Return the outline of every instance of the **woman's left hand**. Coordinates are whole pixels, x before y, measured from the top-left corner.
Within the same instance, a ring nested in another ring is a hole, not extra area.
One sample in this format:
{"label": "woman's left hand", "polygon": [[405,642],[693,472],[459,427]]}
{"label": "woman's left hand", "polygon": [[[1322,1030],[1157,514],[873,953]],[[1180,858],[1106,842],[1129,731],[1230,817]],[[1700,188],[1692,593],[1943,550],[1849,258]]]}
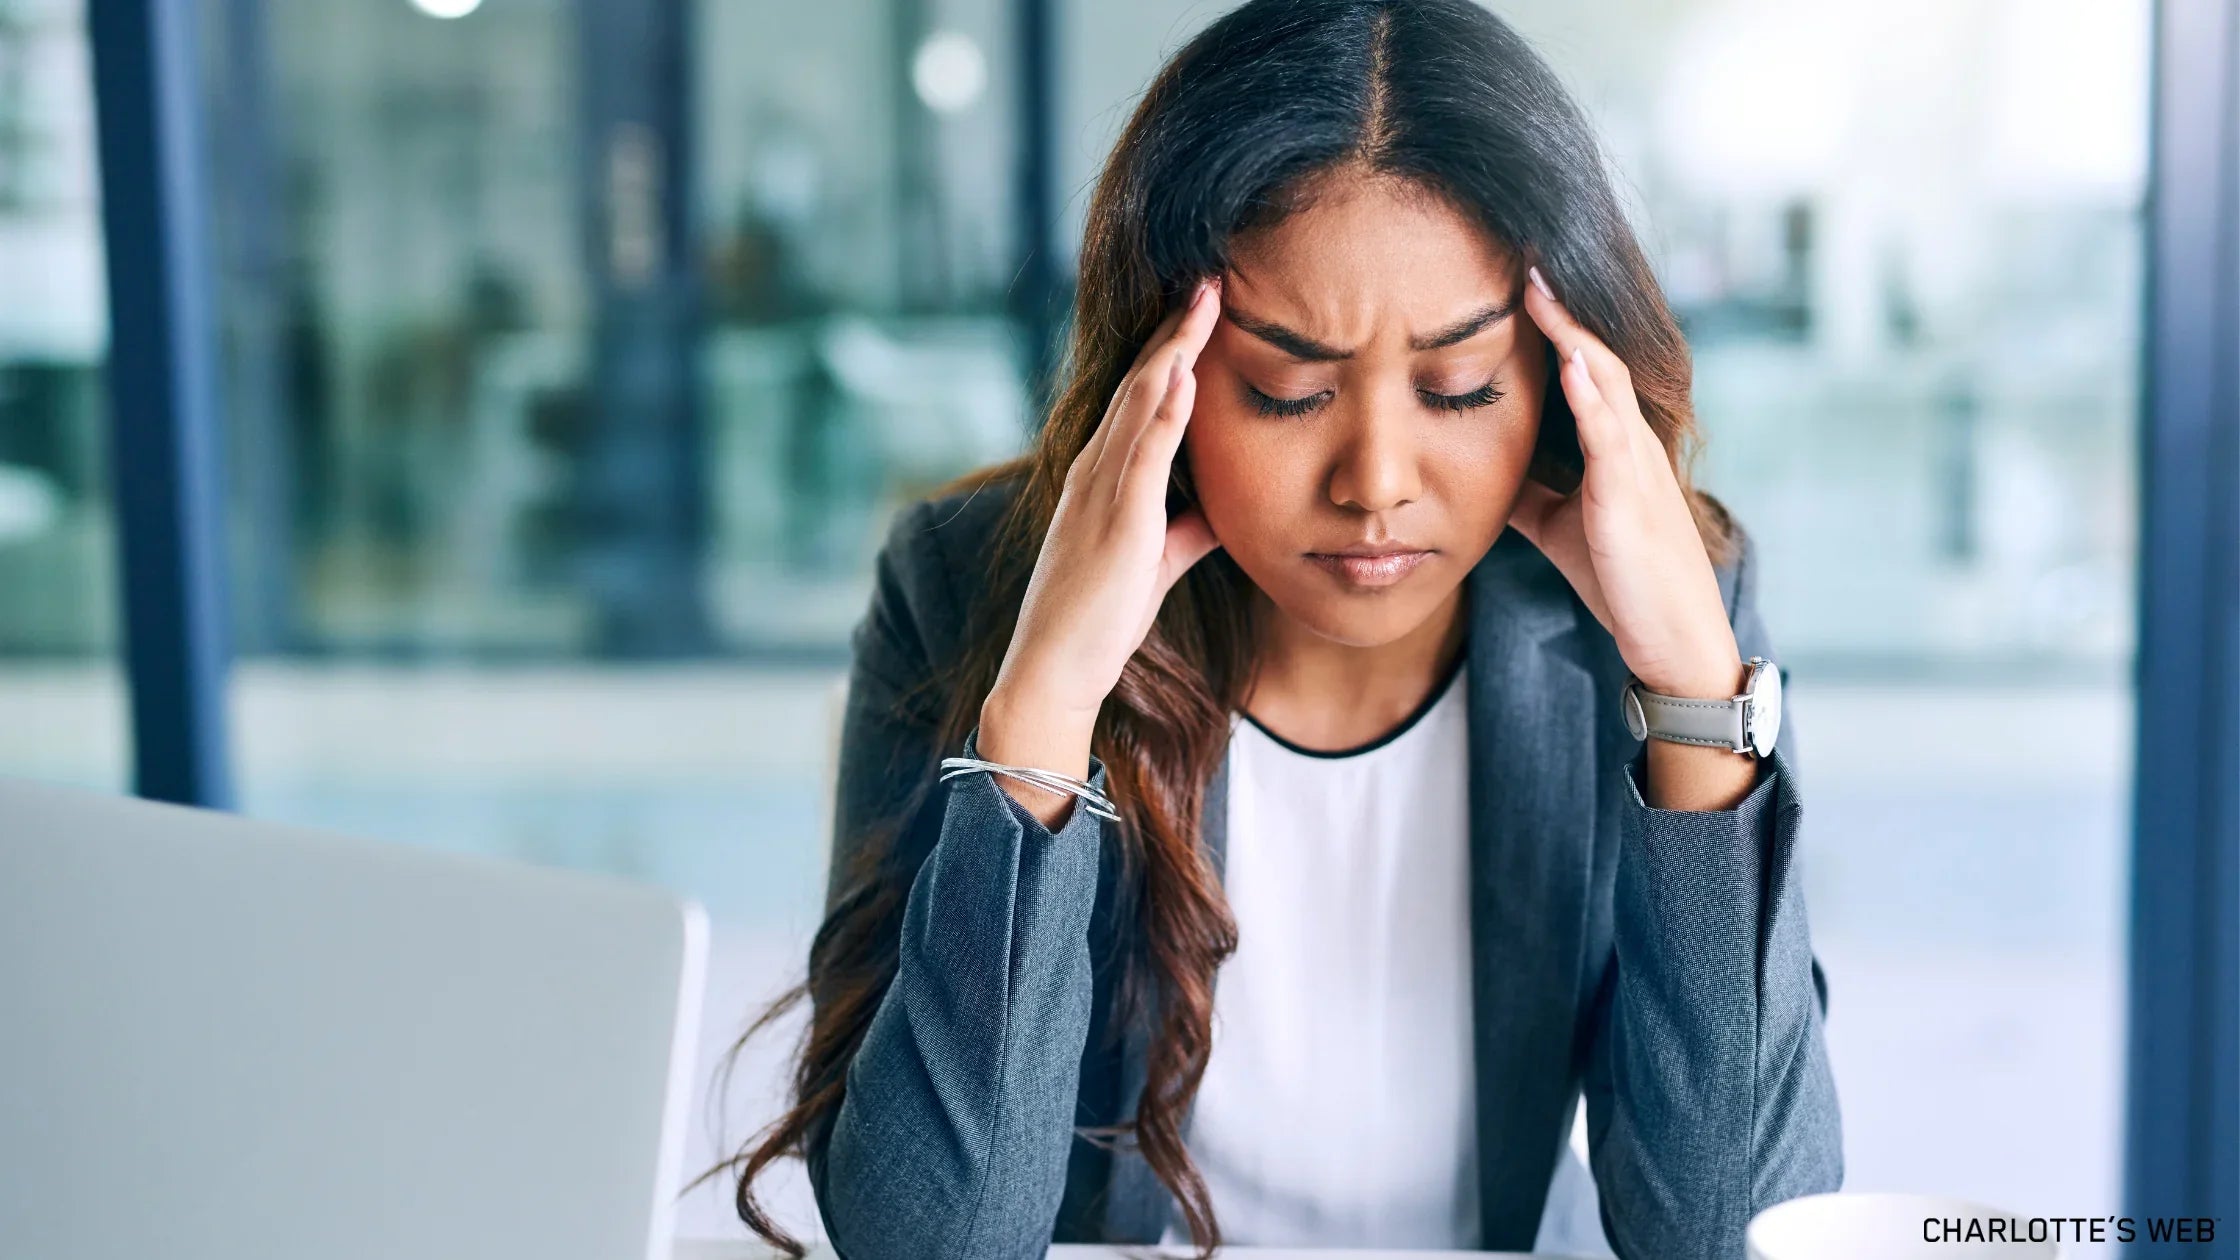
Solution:
{"label": "woman's left hand", "polygon": [[1654,693],[1707,699],[1732,697],[1742,682],[1743,664],[1710,560],[1665,448],[1642,415],[1626,365],[1543,287],[1546,282],[1534,267],[1525,307],[1559,354],[1561,384],[1575,419],[1586,466],[1580,486],[1568,496],[1526,477],[1509,522],[1551,560],[1613,637],[1628,668]]}

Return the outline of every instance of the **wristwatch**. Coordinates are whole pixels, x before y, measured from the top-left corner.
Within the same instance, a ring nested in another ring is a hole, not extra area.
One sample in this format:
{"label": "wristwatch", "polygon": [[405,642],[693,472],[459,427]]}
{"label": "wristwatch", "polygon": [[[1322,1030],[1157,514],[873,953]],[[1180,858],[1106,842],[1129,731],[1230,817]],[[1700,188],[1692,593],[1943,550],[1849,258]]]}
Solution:
{"label": "wristwatch", "polygon": [[1746,663],[1750,672],[1742,692],[1728,699],[1705,699],[1662,695],[1645,689],[1637,677],[1630,677],[1622,692],[1622,708],[1627,727],[1637,740],[1656,738],[1697,745],[1726,747],[1739,754],[1760,758],[1771,754],[1779,733],[1782,708],[1782,680],[1779,668],[1768,658],[1753,655]]}

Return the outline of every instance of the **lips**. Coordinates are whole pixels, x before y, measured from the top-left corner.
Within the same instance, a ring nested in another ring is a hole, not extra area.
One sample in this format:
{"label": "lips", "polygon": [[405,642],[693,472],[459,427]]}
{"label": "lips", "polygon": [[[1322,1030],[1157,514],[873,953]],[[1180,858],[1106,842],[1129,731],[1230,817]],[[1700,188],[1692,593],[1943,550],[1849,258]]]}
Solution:
{"label": "lips", "polygon": [[1307,559],[1351,585],[1362,587],[1380,587],[1392,585],[1403,580],[1434,553],[1427,550],[1396,550],[1373,554],[1308,553]]}

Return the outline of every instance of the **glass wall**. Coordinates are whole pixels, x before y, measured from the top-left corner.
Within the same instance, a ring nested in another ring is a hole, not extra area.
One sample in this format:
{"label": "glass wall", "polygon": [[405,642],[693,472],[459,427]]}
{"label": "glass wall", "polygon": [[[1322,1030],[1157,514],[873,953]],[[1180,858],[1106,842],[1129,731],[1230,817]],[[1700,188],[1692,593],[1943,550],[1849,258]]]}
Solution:
{"label": "glass wall", "polygon": [[[233,421],[244,627],[253,649],[359,657],[833,659],[868,590],[866,565],[894,505],[963,469],[1015,452],[1022,437],[1028,347],[1005,307],[1014,261],[1008,14],[997,0],[936,16],[916,5],[845,6],[830,12],[751,0],[649,6],[663,17],[632,21],[627,7],[538,0],[470,7],[377,0],[303,7],[236,1],[213,8],[212,50]],[[676,527],[647,531],[626,505],[639,493],[678,500]],[[636,310],[631,268],[648,266],[677,315]],[[631,338],[674,333],[676,364],[630,362]],[[666,23],[674,48],[614,44]],[[674,574],[657,592],[615,571]]]}
{"label": "glass wall", "polygon": [[586,609],[566,579],[565,533],[549,517],[565,495],[570,416],[581,410],[589,325],[577,197],[575,41],[565,0],[513,0],[446,22],[400,0],[293,6],[236,1],[206,7],[223,325],[228,337],[228,408],[240,628],[247,651],[331,656],[564,653],[579,649],[588,633]]}
{"label": "glass wall", "polygon": [[1017,452],[1027,425],[1028,336],[1007,311],[1006,291],[1019,267],[1013,191],[1015,83],[1007,6],[1000,0],[938,6],[904,3],[818,9],[753,0],[702,0],[695,5],[695,202],[703,226],[709,321],[701,351],[708,401],[709,601],[720,640],[743,649],[784,646],[828,654],[863,610],[869,562],[893,507],[961,471]]}
{"label": "glass wall", "polygon": [[1762,543],[1765,616],[1788,663],[1808,812],[1807,899],[1830,986],[1829,1038],[1845,1106],[1849,1188],[1940,1190],[2044,1214],[2119,1211],[2133,566],[2150,7],[2146,2],[1727,3],[1510,6],[1592,103],[1634,194],[1638,220],[1696,349],[1696,403],[1710,436],[1700,473]]}
{"label": "glass wall", "polygon": [[108,331],[88,52],[79,0],[0,0],[0,772],[119,789],[129,780],[124,692],[118,661],[118,615],[102,378]]}

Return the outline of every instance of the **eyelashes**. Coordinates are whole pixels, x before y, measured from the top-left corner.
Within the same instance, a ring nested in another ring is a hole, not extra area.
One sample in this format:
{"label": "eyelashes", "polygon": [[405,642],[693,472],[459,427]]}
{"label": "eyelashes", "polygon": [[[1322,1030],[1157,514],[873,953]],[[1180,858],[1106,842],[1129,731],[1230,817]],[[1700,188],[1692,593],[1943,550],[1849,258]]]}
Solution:
{"label": "eyelashes", "polygon": [[[1261,415],[1286,418],[1301,416],[1319,408],[1329,400],[1332,391],[1325,390],[1299,398],[1274,397],[1248,384],[1244,387],[1247,400]],[[1498,388],[1498,380],[1489,380],[1485,385],[1462,394],[1447,394],[1421,389],[1416,390],[1418,398],[1430,409],[1452,412],[1466,412],[1489,406],[1503,398],[1506,392]]]}
{"label": "eyelashes", "polygon": [[1299,398],[1282,398],[1269,395],[1248,384],[1244,388],[1248,400],[1262,416],[1296,417],[1315,409],[1329,398],[1329,390]]}
{"label": "eyelashes", "polygon": [[1488,406],[1505,396],[1505,392],[1497,388],[1498,382],[1489,380],[1486,384],[1466,393],[1451,395],[1419,390],[1417,395],[1435,409],[1453,411],[1468,411]]}

